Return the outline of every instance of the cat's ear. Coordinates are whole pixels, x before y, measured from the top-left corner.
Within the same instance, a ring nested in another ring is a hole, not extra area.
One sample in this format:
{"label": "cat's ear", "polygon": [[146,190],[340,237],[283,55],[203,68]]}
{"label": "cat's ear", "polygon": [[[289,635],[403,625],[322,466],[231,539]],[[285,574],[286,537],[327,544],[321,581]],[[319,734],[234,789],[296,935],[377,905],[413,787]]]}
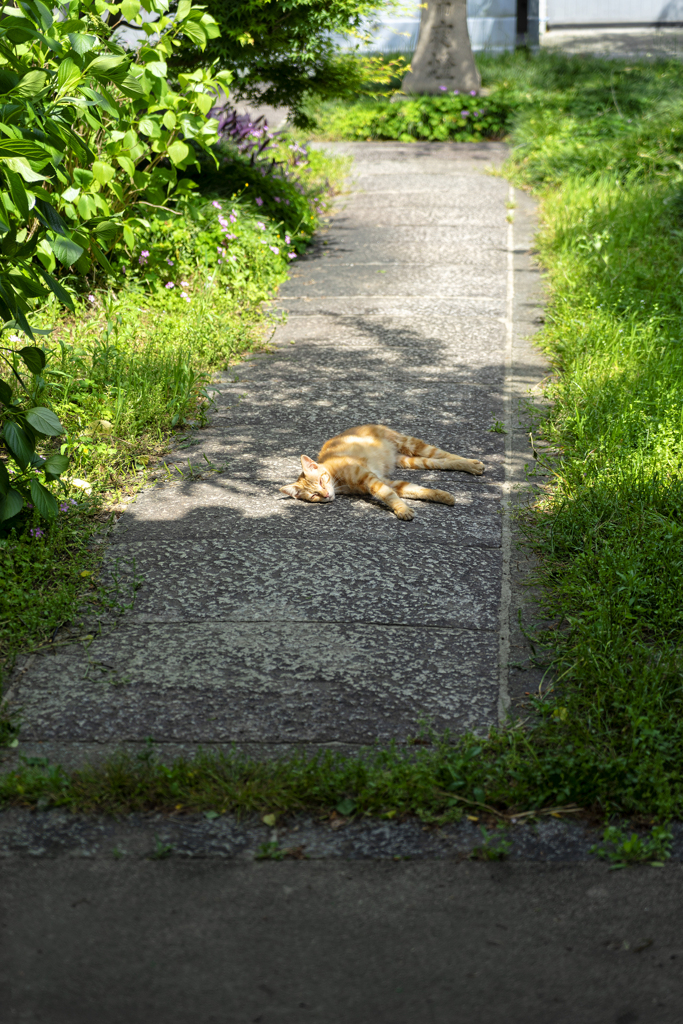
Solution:
{"label": "cat's ear", "polygon": [[301,463],[304,474],[309,473],[316,473],[320,471],[320,466],[316,462],[305,455],[301,455]]}
{"label": "cat's ear", "polygon": [[296,499],[301,491],[301,489],[295,484],[290,484],[280,488],[280,492],[285,494],[291,497]]}

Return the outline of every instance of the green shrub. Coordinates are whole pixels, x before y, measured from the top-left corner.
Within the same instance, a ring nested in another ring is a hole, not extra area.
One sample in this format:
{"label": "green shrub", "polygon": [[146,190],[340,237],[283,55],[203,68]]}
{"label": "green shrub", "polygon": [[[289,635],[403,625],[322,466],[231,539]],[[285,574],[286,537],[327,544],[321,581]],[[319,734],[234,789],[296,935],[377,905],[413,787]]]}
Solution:
{"label": "green shrub", "polygon": [[349,107],[336,107],[323,125],[325,137],[345,139],[416,141],[420,140],[439,141],[472,141],[502,137],[508,129],[513,108],[507,97],[502,94],[483,97],[464,95],[425,96],[392,102],[388,100],[366,100]]}

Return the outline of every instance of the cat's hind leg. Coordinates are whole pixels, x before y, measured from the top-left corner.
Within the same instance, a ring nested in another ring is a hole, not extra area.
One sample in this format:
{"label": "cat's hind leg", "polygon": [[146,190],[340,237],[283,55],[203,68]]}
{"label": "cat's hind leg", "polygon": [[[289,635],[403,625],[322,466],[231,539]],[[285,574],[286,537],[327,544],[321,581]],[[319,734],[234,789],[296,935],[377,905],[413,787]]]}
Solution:
{"label": "cat's hind leg", "polygon": [[468,459],[449,453],[442,453],[442,457],[423,457],[398,455],[396,462],[397,468],[412,469],[429,469],[467,472],[473,475],[482,475],[485,469],[484,464],[478,460]]}
{"label": "cat's hind leg", "polygon": [[408,481],[390,481],[391,486],[400,497],[410,498],[446,504],[451,506],[455,504],[455,498],[451,493],[438,489],[428,488],[417,485]]}
{"label": "cat's hind leg", "polygon": [[484,464],[478,460],[466,459],[427,443],[414,437],[405,435],[396,435],[397,440],[398,454],[396,464],[398,468],[452,470],[468,472],[474,475],[481,475],[485,470]]}

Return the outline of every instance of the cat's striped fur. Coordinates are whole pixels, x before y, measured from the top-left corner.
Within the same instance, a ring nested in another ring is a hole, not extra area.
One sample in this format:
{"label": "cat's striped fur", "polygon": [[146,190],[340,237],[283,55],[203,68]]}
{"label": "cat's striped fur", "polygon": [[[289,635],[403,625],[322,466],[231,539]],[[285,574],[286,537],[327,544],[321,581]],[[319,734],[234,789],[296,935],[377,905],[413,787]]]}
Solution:
{"label": "cat's striped fur", "polygon": [[453,505],[455,500],[450,492],[418,486],[407,481],[391,479],[395,469],[421,469],[458,470],[477,475],[483,474],[485,466],[479,461],[460,457],[379,424],[370,424],[348,429],[323,444],[317,463],[305,455],[301,456],[302,473],[294,483],[280,488],[282,492],[294,498],[311,502],[331,502],[337,494],[370,494],[385,503],[398,518],[411,521],[415,513],[401,499],[405,497]]}

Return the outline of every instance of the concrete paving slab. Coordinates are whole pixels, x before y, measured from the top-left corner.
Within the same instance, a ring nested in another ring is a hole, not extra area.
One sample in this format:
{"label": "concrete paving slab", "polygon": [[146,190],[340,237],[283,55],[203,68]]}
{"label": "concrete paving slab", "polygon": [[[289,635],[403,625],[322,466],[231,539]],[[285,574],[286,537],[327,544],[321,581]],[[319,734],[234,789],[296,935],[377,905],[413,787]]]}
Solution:
{"label": "concrete paving slab", "polygon": [[351,547],[344,536],[296,538],[281,536],[266,540],[253,532],[245,537],[233,536],[228,539],[184,539],[118,543],[113,550],[119,559],[144,579],[127,622],[287,621],[380,623],[497,630],[498,621],[497,594],[500,570],[500,551],[474,547],[462,548],[453,536],[450,545],[437,545],[430,536],[404,543],[396,537],[391,545]]}
{"label": "concrete paving slab", "polygon": [[308,272],[308,268],[294,272],[282,291],[283,297],[288,298],[299,296],[370,295],[374,296],[415,294],[424,295],[442,295],[445,291],[464,295],[485,293],[493,298],[505,296],[505,279],[503,274],[485,273],[474,268],[459,266],[391,264],[380,270],[378,264],[354,263],[335,266],[316,265],[314,277]]}
{"label": "concrete paving slab", "polygon": [[[229,459],[230,478],[209,474],[201,480],[163,484],[142,494],[113,535],[106,557],[114,564],[128,542],[176,541],[182,538],[220,538],[225,545],[248,538],[252,544],[273,544],[284,539],[348,541],[372,540],[384,545],[424,543],[458,549],[470,546],[498,548],[501,542],[500,492],[490,485],[480,491],[455,489],[452,474],[415,473],[410,476],[424,485],[450,488],[456,499],[454,507],[413,502],[416,515],[407,534],[403,524],[372,499],[348,496],[343,500],[316,507],[288,499],[277,491],[282,480],[293,479],[297,468],[296,459],[262,458],[257,479],[249,457],[230,457],[236,446],[213,448],[210,436],[202,447],[215,461]],[[198,451],[194,448],[188,454],[196,465]],[[186,469],[186,461],[178,463]]]}
{"label": "concrete paving slab", "polygon": [[334,318],[361,316],[399,317],[412,318],[434,315],[450,317],[457,317],[462,314],[472,316],[480,315],[498,317],[504,317],[506,308],[504,296],[493,298],[483,293],[469,295],[439,295],[422,297],[418,295],[386,296],[359,296],[355,294],[344,296],[321,296],[305,297],[280,295],[272,307],[283,309],[289,316],[303,317],[318,315]]}
{"label": "concrete paving slab", "polygon": [[495,631],[339,622],[167,622],[140,624],[127,621],[86,646],[63,647],[35,659],[30,670],[30,687],[22,687],[23,740],[113,743],[151,739],[160,744],[191,740],[196,743],[327,743],[366,744],[414,735],[422,718],[439,728],[486,730],[496,715],[498,696],[498,637]]}
{"label": "concrete paving slab", "polygon": [[339,229],[329,229],[319,237],[315,246],[296,263],[297,269],[312,259],[320,259],[324,265],[350,261],[371,263],[376,262],[387,265],[402,264],[425,265],[430,263],[443,264],[459,263],[484,270],[493,267],[499,269],[506,260],[505,236],[500,230],[487,230],[490,237],[486,249],[482,251],[482,237],[463,237],[460,231],[454,239],[452,231],[449,238],[430,238],[426,231],[423,239],[408,238],[399,245],[393,237],[388,241],[382,228],[368,229],[362,232],[362,240],[358,237],[361,232],[354,232],[354,242],[347,242],[345,233],[340,224]]}

